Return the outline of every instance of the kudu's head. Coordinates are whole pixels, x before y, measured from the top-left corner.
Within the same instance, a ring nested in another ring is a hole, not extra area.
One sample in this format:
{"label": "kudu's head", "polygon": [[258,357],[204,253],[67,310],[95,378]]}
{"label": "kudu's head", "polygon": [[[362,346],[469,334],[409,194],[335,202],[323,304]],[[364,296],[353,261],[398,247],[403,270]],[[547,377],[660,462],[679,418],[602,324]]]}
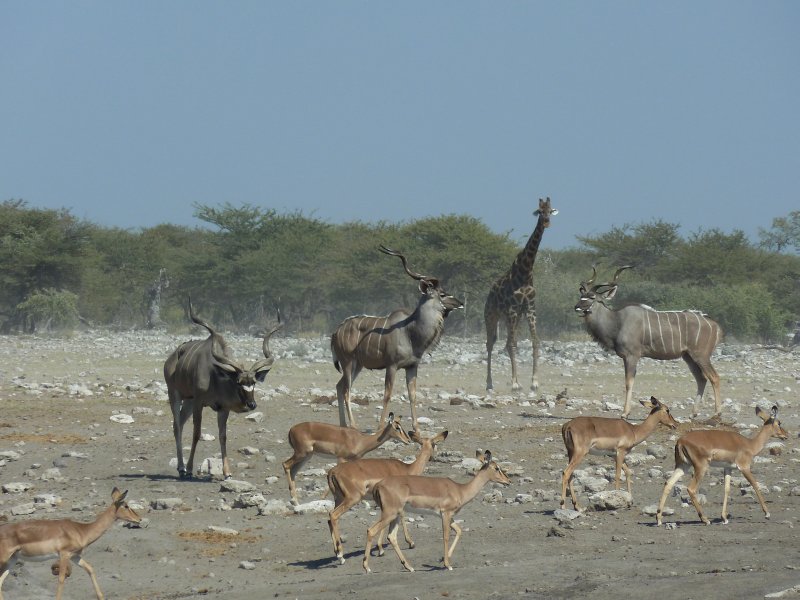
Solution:
{"label": "kudu's head", "polygon": [[247,412],[253,410],[257,407],[254,395],[255,383],[264,381],[274,362],[274,357],[269,348],[269,340],[272,334],[279,330],[283,326],[280,322],[266,332],[262,345],[264,358],[257,361],[248,368],[227,355],[227,347],[223,337],[194,313],[192,303],[189,299],[189,314],[192,321],[208,330],[210,334],[212,363],[219,373],[230,380],[235,386],[240,403],[228,408],[235,412]]}
{"label": "kudu's head", "polygon": [[662,424],[671,428],[672,429],[676,429],[679,424],[672,416],[668,407],[653,396],[647,401],[640,401],[643,407],[650,410],[650,416],[656,414],[658,419],[658,423]]}
{"label": "kudu's head", "polygon": [[539,199],[539,208],[532,213],[539,218],[544,228],[550,227],[550,217],[558,214],[558,210],[551,207],[551,201],[549,197],[545,199]]}
{"label": "kudu's head", "polygon": [[788,439],[788,432],[782,427],[780,422],[778,419],[778,406],[774,404],[770,412],[765,411],[759,407],[756,407],[756,415],[760,417],[765,423],[764,428],[771,427],[770,436],[780,439]]}
{"label": "kudu's head", "polygon": [[445,291],[437,278],[423,275],[410,270],[407,260],[403,254],[397,251],[393,250],[381,245],[379,250],[386,254],[399,257],[407,274],[419,282],[419,291],[426,297],[438,303],[445,318],[452,311],[463,307],[463,303],[459,300]]}
{"label": "kudu's head", "polygon": [[629,265],[618,268],[611,282],[606,283],[594,284],[597,275],[596,268],[592,266],[593,274],[590,280],[581,283],[579,288],[580,296],[579,302],[575,306],[575,311],[582,317],[587,317],[591,314],[596,301],[604,305],[606,301],[610,301],[615,295],[618,289],[617,280],[622,271],[633,267]]}

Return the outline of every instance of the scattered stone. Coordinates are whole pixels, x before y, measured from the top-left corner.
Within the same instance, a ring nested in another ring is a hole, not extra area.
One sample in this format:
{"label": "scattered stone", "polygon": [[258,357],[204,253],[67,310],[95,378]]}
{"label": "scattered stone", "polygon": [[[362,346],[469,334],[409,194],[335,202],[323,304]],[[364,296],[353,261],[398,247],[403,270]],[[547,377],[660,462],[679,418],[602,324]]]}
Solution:
{"label": "scattered stone", "polygon": [[218,533],[225,535],[235,536],[239,535],[239,531],[231,528],[221,527],[220,526],[209,525],[208,530],[213,532]]}
{"label": "scattered stone", "polygon": [[595,510],[601,511],[604,510],[615,510],[630,507],[632,504],[632,496],[627,491],[619,490],[613,490],[609,491],[604,491],[593,494],[589,497],[590,506]]}
{"label": "scattered stone", "polygon": [[[653,504],[652,505],[648,505],[642,508],[642,514],[650,516],[656,516],[659,505]],[[663,515],[669,516],[674,514],[675,510],[667,506],[665,506],[662,512]]]}
{"label": "scattered stone", "polygon": [[256,423],[261,423],[264,419],[264,413],[256,411],[258,412],[252,412],[245,416],[246,420]]}
{"label": "scattered stone", "polygon": [[15,516],[19,516],[32,514],[36,512],[36,508],[34,503],[30,502],[12,507],[11,514]]}
{"label": "scattered stone", "polygon": [[254,563],[250,561],[241,561],[239,564],[239,568],[246,570],[254,570],[256,567],[255,563]]}
{"label": "scattered stone", "polygon": [[267,501],[263,504],[258,505],[258,515],[270,516],[273,515],[283,516],[291,513],[292,509],[286,501],[275,499]]}
{"label": "scattered stone", "polygon": [[556,519],[561,523],[570,522],[582,516],[584,514],[581,512],[576,510],[564,509],[559,508],[555,510],[553,514]]}
{"label": "scattered stone", "polygon": [[129,424],[134,423],[134,418],[130,415],[119,413],[121,414],[115,414],[110,416],[109,419],[114,422],[122,424]]}
{"label": "scattered stone", "polygon": [[182,506],[183,506],[183,499],[176,497],[170,498],[162,498],[156,499],[150,502],[150,505],[153,510],[173,510]]}
{"label": "scattered stone", "polygon": [[306,514],[326,514],[334,508],[334,501],[325,499],[323,500],[317,500],[302,504],[293,507],[294,512],[301,515]]}
{"label": "scattered stone", "polygon": [[221,482],[220,491],[225,492],[232,492],[236,493],[249,492],[256,490],[256,486],[250,482],[231,479],[228,479]]}
{"label": "scattered stone", "polygon": [[25,482],[11,482],[13,483],[2,484],[2,491],[5,493],[21,493],[27,491],[32,488],[32,484]]}

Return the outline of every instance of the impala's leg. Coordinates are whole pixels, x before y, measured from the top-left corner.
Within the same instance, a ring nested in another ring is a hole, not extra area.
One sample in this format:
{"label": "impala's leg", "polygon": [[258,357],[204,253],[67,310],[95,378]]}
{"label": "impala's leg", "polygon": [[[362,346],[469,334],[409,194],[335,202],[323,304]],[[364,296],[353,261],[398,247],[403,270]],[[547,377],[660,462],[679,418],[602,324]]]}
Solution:
{"label": "impala's leg", "polygon": [[662,523],[662,516],[664,505],[669,494],[675,485],[683,476],[685,472],[682,468],[676,467],[672,474],[665,484],[659,503],[657,514],[657,524],[659,527]]}
{"label": "impala's leg", "polygon": [[443,535],[443,561],[445,568],[452,571],[452,566],[449,559],[450,555],[450,547],[449,540],[451,524],[453,523],[452,517],[452,513],[444,511],[442,511],[441,515]]}
{"label": "impala's leg", "polygon": [[187,477],[191,478],[193,475],[193,463],[197,445],[200,438],[201,433],[203,404],[196,403],[192,406],[193,424],[193,429],[192,442],[188,462],[186,467]]}
{"label": "impala's leg", "polygon": [[452,558],[455,549],[461,537],[462,533],[462,529],[455,521],[451,519],[451,527],[455,533],[455,537],[453,542],[449,550],[448,557]]}
{"label": "impala's leg", "polygon": [[536,330],[536,312],[534,300],[532,299],[528,301],[526,313],[530,331],[530,335],[532,346],[532,367],[531,390],[536,394],[539,385],[537,375],[537,370],[539,354],[539,339]]}
{"label": "impala's leg", "polygon": [[78,565],[82,567],[89,575],[92,581],[94,588],[96,594],[97,600],[103,600],[104,596],[101,590],[94,570],[90,564],[86,560],[79,556],[74,556],[72,560]]}
{"label": "impala's leg", "polygon": [[413,428],[418,431],[417,423],[416,402],[416,390],[417,368],[417,364],[409,367],[405,369],[406,377],[406,382],[411,411]]}
{"label": "impala's leg", "polygon": [[336,500],[337,504],[329,514],[329,525],[335,553],[341,564],[345,562],[342,542],[339,527],[339,519],[357,503],[361,499],[357,497],[353,498],[344,497],[340,500]]}
{"label": "impala's leg", "polygon": [[770,514],[766,506],[765,501],[759,487],[758,483],[753,476],[750,470],[749,466],[741,465],[737,465],[740,471],[745,477],[753,488],[755,492],[761,507],[765,515],[765,518],[770,519]]}
{"label": "impala's leg", "polygon": [[[364,557],[362,563],[363,568],[367,573],[371,572],[368,563],[372,546],[372,540],[396,518],[397,514],[387,516],[381,507],[381,519],[372,526],[368,528],[367,533],[366,545]],[[404,559],[396,546],[395,549],[403,561]],[[391,529],[389,535],[390,543],[391,541]]]}
{"label": "impala's leg", "polygon": [[563,508],[565,504],[567,487],[569,487],[570,495],[574,510],[579,510],[577,499],[574,491],[572,479],[574,471],[583,459],[586,454],[573,453],[567,466],[562,475],[562,491],[560,507]]}
{"label": "impala's leg", "polygon": [[694,464],[694,473],[692,478],[687,487],[687,491],[700,519],[707,525],[709,525],[710,521],[704,514],[697,496],[697,492],[700,483],[708,467],[702,464]]}
{"label": "impala's leg", "polygon": [[292,457],[288,459],[282,464],[287,478],[290,494],[292,501],[295,505],[299,505],[297,494],[295,481],[297,474],[303,466],[310,458],[311,454],[301,454],[296,450]]}
{"label": "impala's leg", "polygon": [[62,597],[64,584],[68,573],[68,562],[70,558],[71,554],[62,550],[59,554],[59,566],[58,581],[56,595],[56,600],[61,600]]}
{"label": "impala's leg", "polygon": [[637,369],[638,357],[623,357],[623,361],[625,373],[625,403],[623,411],[622,418],[627,419],[630,409],[631,402],[635,377]]}
{"label": "impala's leg", "polygon": [[229,411],[225,409],[220,409],[217,414],[218,431],[223,467],[223,475],[225,479],[231,479],[231,473],[227,453],[227,422],[229,415]]}
{"label": "impala's leg", "polygon": [[405,515],[404,509],[401,509],[400,514],[400,522],[402,525],[405,540],[409,548],[413,549],[415,547],[415,543],[412,538],[408,530]]}
{"label": "impala's leg", "polygon": [[722,509],[722,518],[723,524],[728,524],[728,513],[727,509],[729,497],[730,490],[731,472],[731,468],[724,468],[724,495]]}
{"label": "impala's leg", "polygon": [[487,358],[486,390],[490,392],[493,388],[492,373],[492,351],[497,339],[498,331],[498,317],[495,311],[486,309],[484,317],[485,319],[486,334],[487,338],[486,342]]}
{"label": "impala's leg", "polygon": [[510,358],[511,366],[512,390],[515,391],[522,389],[518,381],[516,359],[516,355],[517,345],[516,336],[518,324],[518,315],[514,307],[509,310],[506,316],[507,335],[506,350]]}
{"label": "impala's leg", "polygon": [[397,517],[389,524],[389,531],[387,537],[401,562],[404,568],[410,572],[414,572],[414,569],[401,551],[397,538],[399,526],[401,518],[401,513],[398,513]]}
{"label": "impala's leg", "polygon": [[379,427],[383,427],[386,422],[389,410],[389,403],[392,394],[396,372],[396,366],[391,365],[386,368],[384,393],[383,400],[383,407]]}

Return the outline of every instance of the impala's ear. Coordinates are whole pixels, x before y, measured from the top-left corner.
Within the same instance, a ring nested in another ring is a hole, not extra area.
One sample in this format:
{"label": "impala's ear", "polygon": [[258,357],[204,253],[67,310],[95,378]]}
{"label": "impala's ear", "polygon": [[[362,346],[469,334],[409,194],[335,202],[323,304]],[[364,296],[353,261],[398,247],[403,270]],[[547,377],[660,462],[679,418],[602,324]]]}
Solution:
{"label": "impala's ear", "polygon": [[757,406],[755,410],[757,416],[765,422],[777,415],[777,407],[773,407],[773,412],[768,412],[764,410]]}
{"label": "impala's ear", "polygon": [[394,420],[395,415],[394,414],[393,412],[390,412],[388,416],[388,423],[392,423]]}

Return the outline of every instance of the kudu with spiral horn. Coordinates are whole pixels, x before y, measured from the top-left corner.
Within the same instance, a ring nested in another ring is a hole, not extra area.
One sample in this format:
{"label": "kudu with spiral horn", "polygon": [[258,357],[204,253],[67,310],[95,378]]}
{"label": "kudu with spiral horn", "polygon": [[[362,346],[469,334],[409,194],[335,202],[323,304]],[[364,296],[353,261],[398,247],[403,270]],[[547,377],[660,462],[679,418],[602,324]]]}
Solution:
{"label": "kudu with spiral horn", "polygon": [[608,304],[617,292],[619,275],[632,266],[624,266],[617,269],[611,282],[595,284],[597,272],[594,266],[592,278],[580,285],[580,299],[574,310],[583,318],[590,336],[605,349],[614,352],[623,359],[625,374],[625,403],[622,417],[627,417],[630,409],[634,380],[639,359],[643,357],[659,360],[669,360],[681,358],[686,362],[697,383],[697,391],[693,416],[697,415],[707,381],[711,381],[715,399],[715,417],[721,413],[720,378],[711,363],[710,357],[722,336],[722,330],[717,323],[702,312],[694,310],[672,311],[659,311],[642,304],[631,304],[615,310]]}
{"label": "kudu with spiral horn", "polygon": [[386,370],[381,425],[385,423],[397,369],[404,369],[414,428],[418,429],[415,403],[417,370],[424,353],[431,350],[438,344],[444,329],[444,320],[451,311],[463,307],[462,302],[445,291],[437,278],[416,273],[409,268],[407,258],[399,252],[380,245],[380,251],[388,255],[399,257],[406,273],[419,282],[420,297],[414,310],[398,309],[385,316],[352,316],[344,320],[332,334],[331,345],[334,365],[342,374],[337,386],[340,425],[356,426],[350,406],[350,395],[353,382],[362,369]]}
{"label": "kudu with spiral horn", "polygon": [[[280,322],[267,331],[262,343],[263,358],[258,360],[248,368],[230,356],[224,338],[210,325],[197,316],[189,299],[189,315],[192,321],[208,330],[210,334],[207,339],[189,341],[182,344],[168,357],[164,365],[164,372],[173,419],[173,430],[175,439],[179,474],[181,478],[191,477],[196,446],[200,437],[203,408],[209,407],[217,413],[218,430],[223,466],[223,474],[226,479],[231,476],[226,449],[226,427],[230,412],[244,413],[256,409],[254,390],[256,382],[263,382],[274,362],[274,357],[269,349],[269,339],[281,326]],[[181,438],[183,427],[191,414],[193,418],[193,435],[188,463],[184,466]]]}

